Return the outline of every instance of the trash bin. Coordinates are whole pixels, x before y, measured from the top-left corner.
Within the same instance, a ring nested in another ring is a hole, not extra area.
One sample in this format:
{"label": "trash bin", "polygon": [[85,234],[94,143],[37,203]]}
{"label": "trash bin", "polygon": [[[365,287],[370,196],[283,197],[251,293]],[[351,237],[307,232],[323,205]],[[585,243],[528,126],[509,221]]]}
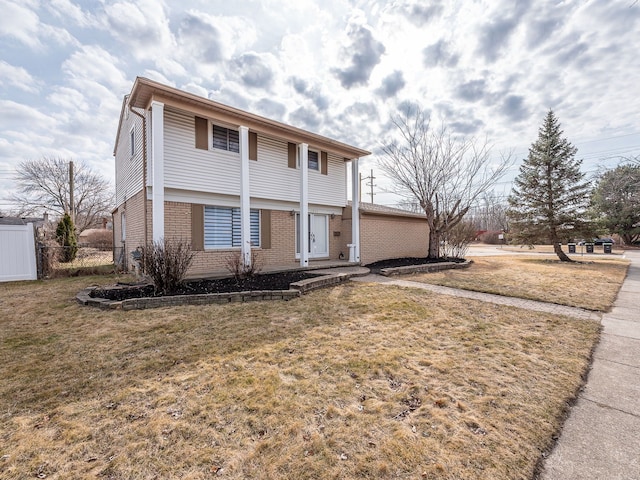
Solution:
{"label": "trash bin", "polygon": [[592,243],[587,243],[585,244],[586,248],[586,253],[594,253],[594,244]]}
{"label": "trash bin", "polygon": [[607,254],[611,254],[612,252],[612,244],[610,243],[603,243],[603,253]]}
{"label": "trash bin", "polygon": [[574,243],[568,243],[568,252],[571,253],[576,253],[576,244]]}

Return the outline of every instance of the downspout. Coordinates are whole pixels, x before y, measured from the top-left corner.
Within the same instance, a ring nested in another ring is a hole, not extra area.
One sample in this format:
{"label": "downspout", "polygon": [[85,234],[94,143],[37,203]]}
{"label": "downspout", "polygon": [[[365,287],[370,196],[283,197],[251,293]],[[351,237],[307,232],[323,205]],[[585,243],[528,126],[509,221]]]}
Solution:
{"label": "downspout", "polygon": [[[144,246],[146,247],[148,244],[147,205],[147,129],[146,116],[141,114],[133,109],[133,108],[129,103],[129,110],[142,119],[142,130],[143,152],[143,205],[144,227]],[[144,270],[144,265],[142,265],[142,266]]]}

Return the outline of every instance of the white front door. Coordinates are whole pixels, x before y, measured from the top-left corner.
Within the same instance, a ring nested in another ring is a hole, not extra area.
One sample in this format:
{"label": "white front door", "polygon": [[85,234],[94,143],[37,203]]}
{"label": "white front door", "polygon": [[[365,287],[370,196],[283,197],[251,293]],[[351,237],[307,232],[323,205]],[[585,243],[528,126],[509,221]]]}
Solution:
{"label": "white front door", "polygon": [[[328,215],[320,214],[309,214],[309,258],[320,258],[329,256],[328,223]],[[299,257],[300,251],[300,218],[299,214],[296,214],[296,257]]]}
{"label": "white front door", "polygon": [[310,214],[310,237],[309,241],[310,251],[310,257],[327,257],[329,253],[328,252],[328,215],[320,215]]}

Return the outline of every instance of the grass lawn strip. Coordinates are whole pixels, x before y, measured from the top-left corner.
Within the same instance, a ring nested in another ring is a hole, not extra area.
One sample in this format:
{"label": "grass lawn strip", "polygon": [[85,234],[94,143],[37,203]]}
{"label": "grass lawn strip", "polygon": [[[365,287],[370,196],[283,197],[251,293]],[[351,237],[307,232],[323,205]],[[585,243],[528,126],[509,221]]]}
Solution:
{"label": "grass lawn strip", "polygon": [[553,258],[545,258],[520,255],[508,256],[480,257],[473,258],[474,263],[468,269],[407,276],[409,280],[481,292],[528,299],[605,312],[613,303],[625,277],[629,262],[623,259],[590,259],[584,263],[562,263]]}
{"label": "grass lawn strip", "polygon": [[336,478],[406,478],[515,479],[530,478],[537,462],[560,426],[566,404],[577,392],[599,333],[600,324],[449,297],[440,297],[418,290],[366,284],[347,284],[315,292],[293,301],[167,308],[132,312],[89,310],[73,303],[73,294],[95,279],[75,279],[9,284],[1,292],[0,391],[0,475],[4,478],[211,478],[213,474],[229,479]]}

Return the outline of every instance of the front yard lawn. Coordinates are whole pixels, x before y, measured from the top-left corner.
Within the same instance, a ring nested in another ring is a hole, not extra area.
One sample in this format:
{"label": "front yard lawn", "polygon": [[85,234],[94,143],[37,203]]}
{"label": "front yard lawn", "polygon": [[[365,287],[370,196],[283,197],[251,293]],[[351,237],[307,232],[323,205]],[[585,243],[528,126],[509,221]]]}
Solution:
{"label": "front yard lawn", "polygon": [[554,257],[527,256],[521,254],[512,256],[493,256],[473,258],[474,263],[470,268],[462,270],[450,270],[441,272],[415,275],[407,278],[416,281],[475,291],[529,299],[598,311],[605,311],[612,305],[625,278],[629,262],[623,259],[587,259],[574,263],[561,262]]}
{"label": "front yard lawn", "polygon": [[165,308],[143,311],[104,311],[78,306],[72,297],[91,282],[114,283],[114,277],[60,279],[44,282],[4,284],[0,292],[0,478],[204,479],[334,479],[353,478],[386,479],[530,479],[543,452],[550,448],[568,403],[579,389],[601,326],[596,323],[438,295],[413,289],[354,283],[316,291],[295,300]]}

